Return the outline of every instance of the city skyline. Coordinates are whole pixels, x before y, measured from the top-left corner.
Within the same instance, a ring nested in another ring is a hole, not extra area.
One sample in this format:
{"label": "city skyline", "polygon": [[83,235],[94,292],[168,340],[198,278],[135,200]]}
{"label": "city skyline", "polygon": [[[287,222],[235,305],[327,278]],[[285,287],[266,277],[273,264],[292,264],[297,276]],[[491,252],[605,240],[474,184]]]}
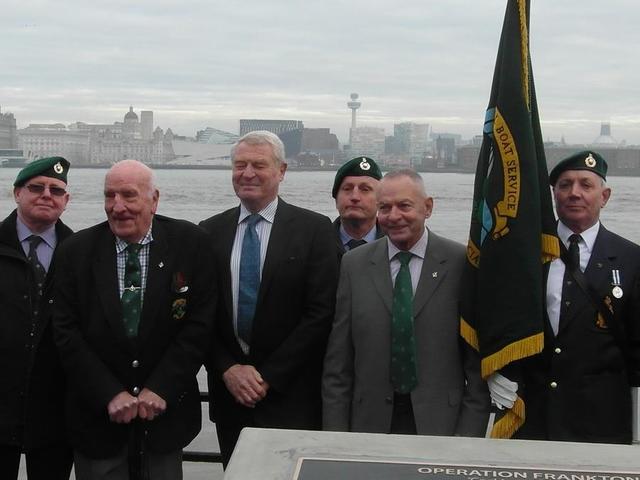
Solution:
{"label": "city skyline", "polygon": [[[0,84],[0,108],[15,115],[20,129],[31,123],[100,123],[119,119],[124,108],[154,111],[155,123],[187,137],[208,126],[236,133],[241,118],[302,120],[307,128],[328,127],[346,144],[352,115],[347,106],[350,92],[359,92],[358,126],[382,127],[390,135],[396,122],[428,123],[435,132],[452,132],[470,138],[481,133],[506,0],[468,2],[461,0],[407,1],[400,5],[354,0],[348,3],[331,1],[313,5],[284,0],[267,5],[249,0],[241,6],[190,0],[178,4],[165,0],[132,4],[121,1],[92,4],[70,0],[62,11],[50,0],[41,0],[38,8],[11,0],[5,8],[2,35],[6,48],[0,52],[0,59],[5,67]],[[640,144],[640,90],[637,86],[638,62],[635,48],[640,36],[634,24],[638,9],[636,1],[620,0],[586,5],[576,0],[533,0],[531,7],[531,50],[544,138],[558,142],[563,136],[568,143],[589,143],[598,135],[602,121],[611,123],[613,137],[628,144]]]}

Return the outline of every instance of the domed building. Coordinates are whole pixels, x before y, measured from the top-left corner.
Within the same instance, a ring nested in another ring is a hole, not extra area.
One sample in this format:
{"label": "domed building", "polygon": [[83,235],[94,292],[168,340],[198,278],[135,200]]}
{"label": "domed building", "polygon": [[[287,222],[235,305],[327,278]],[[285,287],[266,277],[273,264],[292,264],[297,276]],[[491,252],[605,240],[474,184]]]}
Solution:
{"label": "domed building", "polygon": [[124,116],[124,121],[122,131],[124,137],[131,138],[141,138],[140,133],[140,127],[139,118],[137,114],[133,111],[133,107],[131,105],[129,110]]}

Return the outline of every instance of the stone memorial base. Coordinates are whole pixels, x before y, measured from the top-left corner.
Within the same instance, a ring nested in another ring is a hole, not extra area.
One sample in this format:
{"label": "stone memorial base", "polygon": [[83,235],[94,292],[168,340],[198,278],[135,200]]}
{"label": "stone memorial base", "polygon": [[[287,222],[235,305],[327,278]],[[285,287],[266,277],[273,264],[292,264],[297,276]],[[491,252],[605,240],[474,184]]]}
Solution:
{"label": "stone memorial base", "polygon": [[640,480],[640,448],[636,446],[580,443],[482,439],[474,438],[369,434],[247,428],[243,430],[224,477],[225,480],[467,480]]}

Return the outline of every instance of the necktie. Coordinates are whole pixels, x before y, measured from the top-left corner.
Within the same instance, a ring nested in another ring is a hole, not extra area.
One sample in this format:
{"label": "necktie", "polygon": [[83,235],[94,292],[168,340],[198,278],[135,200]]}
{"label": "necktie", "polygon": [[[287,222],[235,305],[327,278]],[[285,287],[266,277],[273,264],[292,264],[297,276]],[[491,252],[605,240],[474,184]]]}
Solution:
{"label": "necktie", "polygon": [[125,265],[124,286],[124,290],[121,299],[124,327],[125,325],[126,335],[130,338],[137,336],[141,313],[142,302],[141,287],[141,268],[139,256],[139,251],[143,246],[139,244],[133,243],[127,246],[127,256]]}
{"label": "necktie", "polygon": [[575,268],[576,269],[580,269],[580,256],[579,243],[581,236],[577,234],[572,234],[569,238],[570,245],[568,250],[569,254],[569,260],[570,264],[566,266],[571,269]]}
{"label": "necktie", "polygon": [[247,225],[244,235],[241,252],[239,275],[239,292],[238,301],[237,324],[238,336],[248,344],[250,343],[252,326],[255,312],[260,281],[260,241],[256,229],[256,224],[263,218],[258,214],[251,214],[245,221]]}
{"label": "necktie", "polygon": [[44,281],[45,283],[46,272],[37,255],[37,247],[43,240],[40,236],[32,235],[28,237],[29,249],[27,256],[29,262],[33,270],[35,278],[35,284],[36,302],[33,304],[37,305],[41,296],[42,296]]}
{"label": "necktie", "polygon": [[393,296],[391,335],[391,380],[396,392],[402,394],[410,393],[417,384],[417,376],[415,352],[415,344],[413,320],[413,293],[410,273],[408,264],[412,256],[411,252],[400,252],[396,255],[401,265],[395,281]]}
{"label": "necktie", "polygon": [[352,239],[348,241],[346,245],[349,247],[349,250],[352,250],[358,247],[367,243],[364,239],[356,240],[357,239]]}

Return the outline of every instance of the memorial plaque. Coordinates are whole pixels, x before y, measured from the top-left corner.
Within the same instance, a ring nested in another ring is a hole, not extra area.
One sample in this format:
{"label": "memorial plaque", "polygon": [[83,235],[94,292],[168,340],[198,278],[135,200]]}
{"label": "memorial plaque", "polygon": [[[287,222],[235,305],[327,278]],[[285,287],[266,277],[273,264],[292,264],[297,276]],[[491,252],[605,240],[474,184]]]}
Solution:
{"label": "memorial plaque", "polygon": [[340,480],[344,479],[355,480],[363,479],[372,480],[640,480],[640,472],[594,471],[502,467],[494,465],[452,465],[424,463],[376,461],[299,457],[293,480]]}

